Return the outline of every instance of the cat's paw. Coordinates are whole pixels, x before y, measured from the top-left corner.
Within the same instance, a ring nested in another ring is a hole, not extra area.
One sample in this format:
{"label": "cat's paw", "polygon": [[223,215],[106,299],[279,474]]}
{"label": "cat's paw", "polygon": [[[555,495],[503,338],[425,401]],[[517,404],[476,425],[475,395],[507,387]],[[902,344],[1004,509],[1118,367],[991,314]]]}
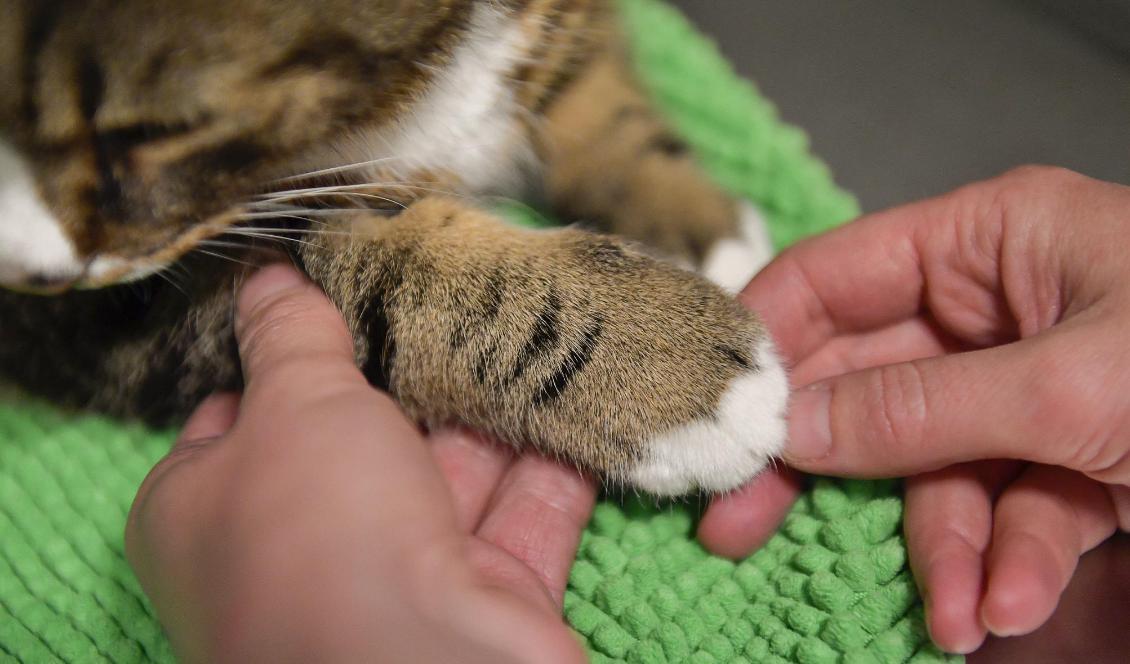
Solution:
{"label": "cat's paw", "polygon": [[658,495],[679,495],[693,491],[722,492],[739,487],[765,468],[772,458],[781,452],[785,443],[787,430],[785,417],[789,391],[787,375],[770,340],[762,338],[751,349],[752,364],[748,369],[731,380],[713,413],[692,422],[671,429],[645,442],[643,456],[629,474],[629,482],[638,489]]}
{"label": "cat's paw", "polygon": [[727,237],[716,242],[704,259],[700,271],[705,277],[729,292],[734,293],[739,291],[772,259],[774,252],[766,221],[762,213],[753,203],[741,200],[738,204],[738,235],[734,237]]}

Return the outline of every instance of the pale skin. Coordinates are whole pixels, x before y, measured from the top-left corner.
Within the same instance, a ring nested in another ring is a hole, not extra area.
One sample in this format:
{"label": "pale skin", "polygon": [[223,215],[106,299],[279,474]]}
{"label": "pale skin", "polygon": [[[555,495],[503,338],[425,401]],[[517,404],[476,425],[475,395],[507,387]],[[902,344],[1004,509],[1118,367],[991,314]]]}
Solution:
{"label": "pale skin", "polygon": [[462,431],[443,431],[425,438],[388,396],[371,388],[353,364],[353,344],[340,316],[319,290],[287,266],[269,266],[249,280],[238,299],[237,332],[247,385],[243,395],[219,395],[208,400],[190,419],[171,453],[153,469],[139,491],[126,530],[126,551],[180,658],[187,662],[435,661],[510,662],[580,663],[586,660],[561,616],[562,597],[573,555],[594,500],[594,484],[574,470],[533,456],[520,458]]}
{"label": "pale skin", "polygon": [[[751,282],[741,297],[764,317],[794,370],[788,463],[801,471],[855,477],[908,476],[906,530],[912,566],[926,598],[931,635],[946,650],[969,653],[990,633],[1007,635],[1031,632],[1049,617],[1081,554],[1130,524],[1130,348],[1129,189],[1053,169],[1024,169],[935,199],[866,217],[786,252]],[[247,391],[209,399],[190,421],[172,453],[154,469],[140,490],[127,527],[127,553],[179,653],[186,661],[450,661],[581,662],[584,656],[559,615],[567,573],[596,490],[577,472],[535,457],[518,457],[460,431],[423,436],[353,368],[351,343],[340,318],[318,291],[287,268],[275,266],[256,275],[240,294],[237,320]],[[721,555],[742,556],[766,540],[797,494],[795,472],[765,474],[743,489],[715,501],[700,526],[701,541]]]}
{"label": "pale skin", "polygon": [[[990,634],[1009,636],[1031,633],[1050,617],[1081,555],[1130,524],[1130,257],[1130,189],[1058,169],[1030,166],[938,198],[873,215],[788,250],[754,279],[741,297],[763,315],[793,368],[788,464],[807,473],[868,478],[908,476],[905,527],[911,565],[927,602],[928,626],[935,641],[948,651],[969,653]],[[700,539],[716,552],[736,557],[755,549],[770,533],[796,494],[796,478],[783,473],[764,475],[746,489],[715,501],[699,528]]]}

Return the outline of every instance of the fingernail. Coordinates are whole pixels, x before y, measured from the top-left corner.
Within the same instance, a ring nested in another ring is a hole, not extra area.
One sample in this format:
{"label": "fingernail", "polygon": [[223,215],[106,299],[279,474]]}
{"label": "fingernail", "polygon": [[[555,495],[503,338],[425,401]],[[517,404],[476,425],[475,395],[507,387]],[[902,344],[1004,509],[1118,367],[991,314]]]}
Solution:
{"label": "fingernail", "polygon": [[971,655],[981,648],[985,641],[985,637],[981,636],[972,636],[965,640],[956,642],[947,649],[950,653],[961,655]]}
{"label": "fingernail", "polygon": [[983,604],[979,613],[981,623],[990,635],[1000,638],[1007,638],[1024,635],[1031,632],[1032,628],[1026,628],[1017,624],[1008,624],[1007,620],[1002,623],[993,619],[991,615],[992,611],[987,602]]}
{"label": "fingernail", "polygon": [[826,386],[817,385],[795,393],[790,407],[789,422],[789,441],[786,450],[786,457],[798,460],[817,460],[830,455],[832,442],[830,419],[831,390]]}
{"label": "fingernail", "polygon": [[294,268],[288,264],[278,263],[263,268],[249,278],[244,284],[238,296],[238,310],[244,313],[249,312],[265,300],[281,292],[297,288],[305,284],[305,278]]}
{"label": "fingernail", "polygon": [[991,620],[987,618],[986,613],[983,609],[980,616],[983,625],[990,635],[1000,638],[1006,638],[1021,635],[1023,632],[1014,628],[1001,625],[994,625]]}

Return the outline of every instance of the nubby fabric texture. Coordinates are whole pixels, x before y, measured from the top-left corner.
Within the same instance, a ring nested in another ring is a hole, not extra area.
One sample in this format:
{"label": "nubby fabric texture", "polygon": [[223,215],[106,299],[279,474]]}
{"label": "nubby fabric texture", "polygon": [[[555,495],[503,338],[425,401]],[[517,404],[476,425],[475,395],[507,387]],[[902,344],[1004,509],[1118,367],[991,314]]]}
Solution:
{"label": "nubby fabric texture", "polygon": [[[791,512],[782,529],[762,551],[737,564],[709,556],[692,538],[697,505],[610,499],[601,501],[583,538],[565,600],[565,614],[596,662],[664,663],[785,662],[844,664],[962,661],[939,653],[927,638],[919,596],[909,572],[901,529],[903,503],[897,483],[816,480]],[[173,662],[172,652],[123,555],[122,535],[130,501],[147,470],[168,450],[173,434],[60,411],[13,395],[0,396],[0,662]],[[684,137],[695,147],[709,171],[724,185],[758,203],[769,219],[774,240],[779,247],[848,219],[858,213],[854,199],[836,187],[823,164],[809,155],[805,134],[778,121],[774,107],[737,76],[713,46],[671,8],[656,0],[621,0],[620,5],[641,76]],[[512,206],[506,213],[536,223],[535,215]]]}

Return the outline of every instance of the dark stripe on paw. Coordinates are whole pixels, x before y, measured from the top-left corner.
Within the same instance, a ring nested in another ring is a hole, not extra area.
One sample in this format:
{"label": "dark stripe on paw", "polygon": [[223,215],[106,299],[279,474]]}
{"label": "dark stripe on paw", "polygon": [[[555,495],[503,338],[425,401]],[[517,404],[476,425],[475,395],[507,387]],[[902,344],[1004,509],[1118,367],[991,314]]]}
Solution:
{"label": "dark stripe on paw", "polygon": [[529,366],[540,357],[548,354],[557,347],[560,340],[560,333],[558,329],[559,319],[562,304],[556,290],[551,287],[547,296],[545,306],[536,318],[531,335],[519,353],[508,382],[513,382],[522,377]]}
{"label": "dark stripe on paw", "polygon": [[533,402],[536,407],[544,407],[559,399],[573,380],[589,363],[603,330],[603,319],[596,318],[585,331],[578,343],[572,348],[556,371],[543,383],[534,397]]}
{"label": "dark stripe on paw", "polygon": [[368,351],[366,362],[360,367],[363,374],[371,385],[383,390],[389,390],[391,386],[393,365],[396,354],[396,343],[390,329],[385,302],[378,299],[370,302],[361,313],[359,318],[360,328],[363,332]]}
{"label": "dark stripe on paw", "polygon": [[498,353],[497,347],[493,345],[479,352],[474,369],[474,376],[477,384],[483,385],[487,382],[488,372],[491,365],[495,364]]}
{"label": "dark stripe on paw", "polygon": [[720,345],[716,345],[715,350],[721,354],[734,364],[745,370],[758,370],[759,368],[747,355],[731,347]]}
{"label": "dark stripe on paw", "polygon": [[[477,306],[468,308],[461,320],[457,322],[452,332],[449,345],[452,351],[457,351],[465,347],[475,333],[484,328],[495,320],[500,313],[506,288],[506,280],[501,270],[496,268],[487,281]],[[460,306],[457,301],[452,306]]]}
{"label": "dark stripe on paw", "polygon": [[628,255],[620,244],[607,238],[595,238],[592,242],[582,247],[582,257],[594,265],[598,270],[609,272],[616,272],[626,269],[631,261]]}
{"label": "dark stripe on paw", "polygon": [[653,152],[658,152],[669,157],[675,158],[687,155],[690,151],[689,145],[681,139],[671,134],[664,133],[655,136],[650,140],[644,144],[641,150],[641,154],[645,154]]}

